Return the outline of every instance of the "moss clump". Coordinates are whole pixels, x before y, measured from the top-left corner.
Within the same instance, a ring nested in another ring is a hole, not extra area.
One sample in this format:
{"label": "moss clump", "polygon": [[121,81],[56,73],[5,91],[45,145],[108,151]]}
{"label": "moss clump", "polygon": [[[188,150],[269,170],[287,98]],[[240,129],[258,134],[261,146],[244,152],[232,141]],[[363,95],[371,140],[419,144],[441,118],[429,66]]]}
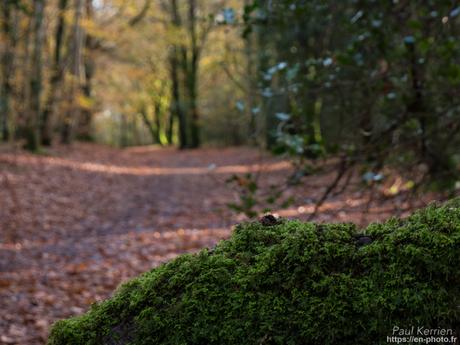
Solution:
{"label": "moss clump", "polygon": [[108,344],[220,344],[383,344],[392,333],[392,327],[458,328],[460,321],[460,199],[440,206],[433,205],[403,220],[391,219],[383,224],[373,224],[363,230],[373,241],[364,245],[356,239],[357,228],[350,224],[336,224],[320,225],[289,220],[273,226],[251,223],[238,226],[229,240],[223,241],[213,250],[204,250],[194,255],[183,255],[121,286],[111,299],[96,305],[85,315],[55,323],[49,339],[49,345]]}

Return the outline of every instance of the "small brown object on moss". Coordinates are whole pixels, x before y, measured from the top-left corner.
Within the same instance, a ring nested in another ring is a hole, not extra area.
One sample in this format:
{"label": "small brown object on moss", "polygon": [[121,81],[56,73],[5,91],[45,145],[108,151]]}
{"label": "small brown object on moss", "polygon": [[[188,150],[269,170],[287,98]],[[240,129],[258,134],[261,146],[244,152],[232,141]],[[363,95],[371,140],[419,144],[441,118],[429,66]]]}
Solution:
{"label": "small brown object on moss", "polygon": [[266,216],[261,217],[259,221],[261,225],[266,226],[274,226],[279,224],[280,222],[279,218],[278,218],[271,214],[264,215]]}

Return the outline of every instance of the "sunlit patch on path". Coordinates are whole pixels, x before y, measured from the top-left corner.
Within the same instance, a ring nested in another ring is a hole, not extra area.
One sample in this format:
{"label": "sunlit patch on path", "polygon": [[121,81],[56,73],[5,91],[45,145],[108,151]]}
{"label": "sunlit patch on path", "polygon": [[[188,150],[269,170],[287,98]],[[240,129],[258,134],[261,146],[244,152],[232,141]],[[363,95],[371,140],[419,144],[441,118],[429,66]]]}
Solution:
{"label": "sunlit patch on path", "polygon": [[51,167],[64,167],[83,171],[109,174],[143,176],[168,175],[200,175],[212,173],[213,174],[238,174],[250,172],[256,172],[260,170],[269,172],[274,171],[286,170],[290,168],[289,162],[275,162],[263,164],[230,165],[228,166],[217,166],[211,163],[211,165],[199,167],[160,167],[138,166],[122,166],[107,164],[103,164],[92,162],[77,162],[63,158],[57,158],[53,157],[40,159],[32,159],[29,157],[19,157],[15,159],[11,155],[3,157],[3,160],[10,163],[14,161],[18,164],[23,165],[41,165],[45,164]]}

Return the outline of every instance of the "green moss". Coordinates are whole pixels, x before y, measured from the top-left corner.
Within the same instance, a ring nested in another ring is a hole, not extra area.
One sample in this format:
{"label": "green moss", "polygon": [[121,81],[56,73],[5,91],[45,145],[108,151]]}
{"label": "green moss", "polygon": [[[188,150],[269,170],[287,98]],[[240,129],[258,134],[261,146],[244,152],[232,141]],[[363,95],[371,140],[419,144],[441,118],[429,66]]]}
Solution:
{"label": "green moss", "polygon": [[286,221],[274,226],[262,226],[258,222],[237,226],[232,237],[222,242],[213,250],[206,249],[195,255],[183,255],[121,286],[112,298],[91,308],[86,315],[55,323],[49,339],[49,345],[77,344],[136,344],[348,344],[352,345],[385,343],[394,326],[405,327],[415,326],[457,328],[460,322],[460,200],[456,199],[444,205],[433,205],[403,220],[392,219],[382,224],[372,224],[363,231],[372,238],[372,243],[363,245],[356,240],[358,229],[352,224],[333,224],[319,225],[294,221]]}

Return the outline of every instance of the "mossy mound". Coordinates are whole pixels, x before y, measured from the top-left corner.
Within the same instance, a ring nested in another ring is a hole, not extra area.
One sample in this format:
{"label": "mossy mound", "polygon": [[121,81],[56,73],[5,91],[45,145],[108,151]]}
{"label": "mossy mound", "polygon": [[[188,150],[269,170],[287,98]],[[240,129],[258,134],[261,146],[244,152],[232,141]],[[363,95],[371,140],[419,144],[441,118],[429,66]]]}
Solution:
{"label": "mossy mound", "polygon": [[57,322],[53,327],[49,340],[49,345],[108,344],[134,344],[138,345],[183,344],[348,344],[353,345],[386,343],[386,337],[391,336],[393,327],[458,328],[460,324],[460,199],[440,206],[433,205],[403,220],[391,219],[385,223],[369,225],[363,232],[373,240],[369,243],[357,240],[357,228],[351,224],[334,224],[320,225],[295,221],[285,221],[273,226],[251,223],[238,226],[229,240],[223,241],[213,250],[204,250],[194,255],[183,255],[121,286],[111,299],[96,305],[85,315]]}

